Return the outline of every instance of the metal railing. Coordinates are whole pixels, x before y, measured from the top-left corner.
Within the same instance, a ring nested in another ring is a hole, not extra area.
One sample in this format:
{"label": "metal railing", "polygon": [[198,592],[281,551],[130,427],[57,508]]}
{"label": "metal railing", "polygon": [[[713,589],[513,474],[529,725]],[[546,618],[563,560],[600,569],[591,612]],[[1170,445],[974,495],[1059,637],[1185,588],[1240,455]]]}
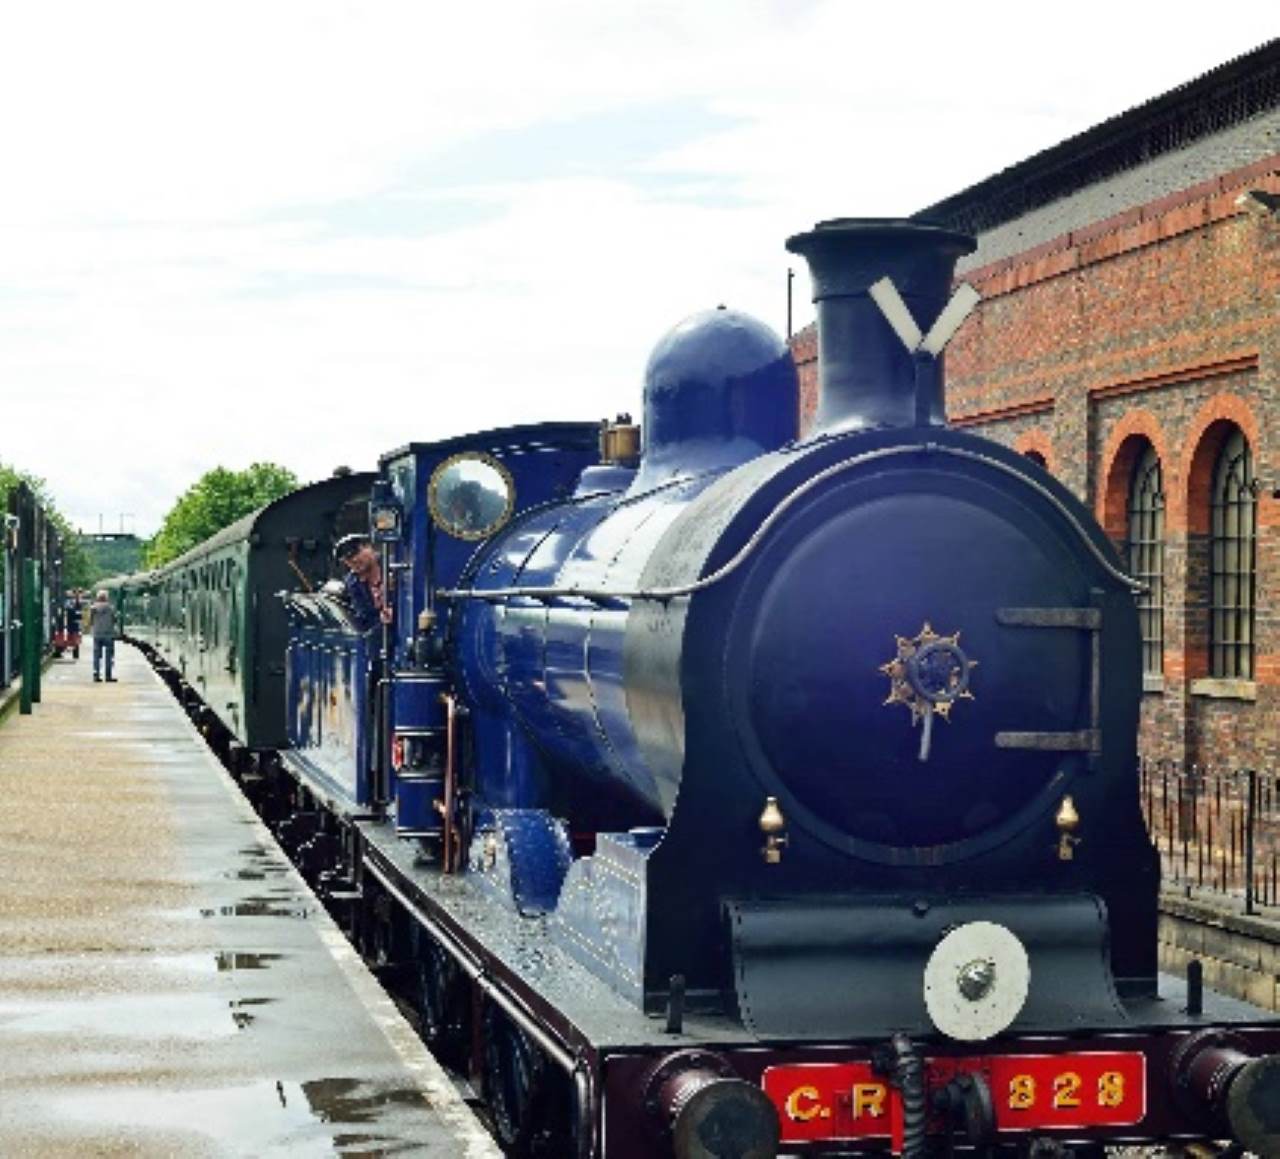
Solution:
{"label": "metal railing", "polygon": [[1160,854],[1164,883],[1183,887],[1188,894],[1194,889],[1242,900],[1245,914],[1259,913],[1259,907],[1280,907],[1280,775],[1257,770],[1181,764],[1173,761],[1142,760],[1140,764],[1141,800],[1150,834]]}

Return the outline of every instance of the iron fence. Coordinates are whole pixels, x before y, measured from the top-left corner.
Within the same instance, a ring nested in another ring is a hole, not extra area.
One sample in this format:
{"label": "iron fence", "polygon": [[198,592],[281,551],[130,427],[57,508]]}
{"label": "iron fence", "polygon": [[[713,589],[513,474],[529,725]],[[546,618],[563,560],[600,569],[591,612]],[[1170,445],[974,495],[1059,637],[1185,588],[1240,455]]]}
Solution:
{"label": "iron fence", "polygon": [[1150,834],[1160,854],[1164,881],[1184,887],[1188,893],[1194,888],[1242,900],[1245,913],[1258,913],[1258,907],[1280,906],[1280,776],[1253,769],[1221,768],[1164,761],[1143,760],[1140,765],[1142,804]]}

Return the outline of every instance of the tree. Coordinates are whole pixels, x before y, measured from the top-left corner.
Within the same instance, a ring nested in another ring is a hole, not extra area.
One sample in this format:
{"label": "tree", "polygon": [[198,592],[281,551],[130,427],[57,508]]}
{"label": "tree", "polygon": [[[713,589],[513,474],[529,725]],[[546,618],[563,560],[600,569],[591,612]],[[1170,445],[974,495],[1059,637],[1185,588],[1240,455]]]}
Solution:
{"label": "tree", "polygon": [[166,516],[160,529],[147,547],[144,562],[147,567],[158,567],[176,558],[238,519],[298,488],[299,481],[292,471],[273,463],[256,463],[241,471],[233,471],[219,466],[207,472],[180,497]]}
{"label": "tree", "polygon": [[22,483],[26,483],[49,520],[57,529],[62,545],[62,581],[66,587],[86,587],[92,581],[92,566],[78,534],[54,503],[44,479],[0,461],[0,513],[7,511],[10,492]]}
{"label": "tree", "polygon": [[96,585],[100,579],[134,573],[141,567],[145,543],[134,535],[102,536],[88,535],[81,538],[91,566],[90,586]]}

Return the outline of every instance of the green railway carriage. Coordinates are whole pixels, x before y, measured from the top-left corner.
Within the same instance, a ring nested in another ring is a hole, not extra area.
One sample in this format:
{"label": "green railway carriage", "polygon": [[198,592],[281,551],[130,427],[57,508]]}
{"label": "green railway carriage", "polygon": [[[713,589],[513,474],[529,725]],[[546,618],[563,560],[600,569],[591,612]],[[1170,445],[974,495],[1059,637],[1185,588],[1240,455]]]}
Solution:
{"label": "green railway carriage", "polygon": [[281,597],[282,592],[316,589],[332,576],[332,544],[345,533],[368,530],[367,503],[372,474],[353,474],[334,477],[300,489],[240,519],[166,566],[105,582],[120,612],[124,636],[150,653],[189,686],[238,743],[252,750],[280,749],[286,746],[285,671],[287,621]]}

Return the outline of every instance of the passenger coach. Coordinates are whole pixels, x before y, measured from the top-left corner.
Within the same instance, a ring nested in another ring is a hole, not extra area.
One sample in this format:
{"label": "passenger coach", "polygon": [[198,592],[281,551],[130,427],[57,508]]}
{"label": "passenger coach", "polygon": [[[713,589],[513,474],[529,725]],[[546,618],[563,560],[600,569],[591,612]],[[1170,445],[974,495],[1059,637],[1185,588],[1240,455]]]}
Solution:
{"label": "passenger coach", "polygon": [[331,575],[333,543],[344,534],[366,528],[368,494],[373,475],[348,473],[302,488],[246,516],[167,565],[104,583],[121,612],[124,635],[150,655],[155,663],[199,699],[201,712],[235,750],[272,754],[287,745],[284,681],[287,624],[281,607],[284,593],[319,589]]}

